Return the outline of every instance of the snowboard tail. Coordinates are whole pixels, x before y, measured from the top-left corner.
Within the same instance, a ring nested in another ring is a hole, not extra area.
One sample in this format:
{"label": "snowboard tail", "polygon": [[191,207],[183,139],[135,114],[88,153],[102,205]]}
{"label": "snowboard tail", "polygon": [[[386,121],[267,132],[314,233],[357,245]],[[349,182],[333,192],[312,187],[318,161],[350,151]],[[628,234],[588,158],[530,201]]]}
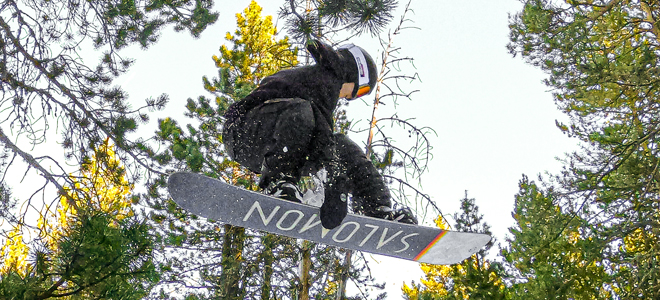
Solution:
{"label": "snowboard tail", "polygon": [[429,227],[406,224],[352,214],[347,215],[341,225],[329,231],[322,228],[318,207],[283,200],[230,185],[216,179],[193,173],[182,172],[172,174],[168,181],[168,189],[174,201],[183,208],[193,214],[237,226],[266,231],[272,233],[336,246],[344,248],[384,255],[431,264],[451,264],[458,263],[478,251],[491,240],[491,236],[483,234],[456,232]]}

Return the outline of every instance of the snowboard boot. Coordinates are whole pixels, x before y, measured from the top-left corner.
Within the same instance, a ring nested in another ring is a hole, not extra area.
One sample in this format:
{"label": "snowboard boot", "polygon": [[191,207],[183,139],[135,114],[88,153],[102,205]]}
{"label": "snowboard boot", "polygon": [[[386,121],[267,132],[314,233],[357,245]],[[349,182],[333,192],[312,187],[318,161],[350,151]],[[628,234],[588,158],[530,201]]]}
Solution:
{"label": "snowboard boot", "polygon": [[288,176],[282,176],[277,180],[271,181],[264,190],[264,193],[282,199],[298,203],[302,203],[303,196],[296,183],[292,177]]}
{"label": "snowboard boot", "polygon": [[417,225],[418,222],[415,216],[412,212],[410,208],[406,207],[401,208],[397,208],[395,203],[394,208],[386,206],[380,206],[370,213],[366,214],[373,217],[374,217],[397,222]]}

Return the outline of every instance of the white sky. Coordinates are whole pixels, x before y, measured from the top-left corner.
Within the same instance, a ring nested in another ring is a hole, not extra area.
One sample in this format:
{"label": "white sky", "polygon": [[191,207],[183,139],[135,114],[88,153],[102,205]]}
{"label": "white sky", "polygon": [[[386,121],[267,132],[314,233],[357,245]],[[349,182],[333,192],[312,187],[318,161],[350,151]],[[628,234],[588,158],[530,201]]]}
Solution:
{"label": "white sky", "polygon": [[[411,88],[420,89],[411,102],[402,102],[397,111],[403,117],[415,117],[416,125],[433,127],[439,136],[432,139],[434,159],[430,162],[430,172],[424,175],[422,190],[431,196],[447,216],[456,212],[466,189],[470,198],[474,198],[499,243],[503,243],[508,228],[514,224],[511,215],[518,182],[524,173],[534,180],[539,173],[559,171],[560,165],[555,158],[574,148],[575,142],[562,134],[555,126],[555,120],[563,117],[555,107],[548,89],[541,81],[545,76],[540,70],[525,64],[520,57],[513,58],[505,47],[508,42],[508,14],[520,10],[522,4],[515,0],[470,0],[456,1],[414,0],[411,6],[415,14],[409,16],[421,30],[407,30],[394,41],[402,48],[402,54],[413,57],[422,81]],[[232,1],[217,0],[215,9],[220,12],[219,21],[204,32],[198,40],[186,34],[166,30],[157,44],[146,51],[131,49],[124,55],[137,59],[129,74],[115,81],[126,89],[136,106],[148,97],[168,93],[171,101],[165,111],[152,116],[150,127],[155,128],[157,118],[179,115],[184,109],[186,99],[208,94],[203,90],[201,76],[216,77],[218,72],[210,56],[218,53],[226,32],[235,30],[235,14],[248,6],[250,0]],[[401,299],[400,282],[419,281],[421,274],[418,264],[394,259],[376,257],[380,263],[372,264],[372,270],[377,279],[387,281],[388,299]],[[350,105],[349,117],[363,122],[370,117],[370,110],[362,103],[355,102]],[[367,36],[352,41],[378,57],[378,44]],[[264,9],[264,14],[276,15],[283,0],[263,0],[258,2]],[[351,136],[359,143],[367,136]],[[400,1],[400,8],[408,2]]]}

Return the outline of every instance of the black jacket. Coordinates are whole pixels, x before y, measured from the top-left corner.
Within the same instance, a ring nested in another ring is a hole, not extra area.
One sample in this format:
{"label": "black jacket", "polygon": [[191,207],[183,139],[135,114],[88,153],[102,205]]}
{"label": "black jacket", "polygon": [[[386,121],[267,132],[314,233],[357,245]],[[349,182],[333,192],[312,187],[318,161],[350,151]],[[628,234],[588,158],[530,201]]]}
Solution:
{"label": "black jacket", "polygon": [[300,98],[312,102],[318,108],[331,129],[333,125],[333,112],[338,102],[339,92],[343,83],[343,81],[317,64],[317,65],[302,67],[279,71],[279,72],[263,79],[259,86],[250,94],[240,101],[235,103],[230,106],[225,114],[225,126],[229,126],[235,122],[239,117],[244,116],[247,112],[265,102],[272,99],[285,98]]}
{"label": "black jacket", "polygon": [[337,52],[329,46],[318,41],[311,41],[306,47],[316,61],[315,65],[283,70],[263,79],[258,87],[250,94],[240,101],[231,105],[225,114],[225,126],[230,126],[238,119],[252,109],[269,100],[280,98],[300,98],[312,102],[320,112],[331,128],[333,128],[333,112],[337,105],[340,90],[344,82],[352,82],[351,74],[357,74],[354,63],[350,63],[348,55],[342,50]]}

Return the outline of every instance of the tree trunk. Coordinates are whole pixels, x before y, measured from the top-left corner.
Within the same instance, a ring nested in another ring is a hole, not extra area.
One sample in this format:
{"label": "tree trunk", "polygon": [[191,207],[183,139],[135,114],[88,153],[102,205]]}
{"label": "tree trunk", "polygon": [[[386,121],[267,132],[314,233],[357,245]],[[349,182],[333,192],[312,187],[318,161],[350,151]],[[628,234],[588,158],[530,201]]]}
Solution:
{"label": "tree trunk", "polygon": [[240,286],[240,270],[242,266],[242,257],[245,240],[245,228],[228,225],[224,225],[225,235],[222,250],[222,263],[221,261],[222,271],[220,277],[220,299],[225,300],[242,300],[242,292]]}
{"label": "tree trunk", "polygon": [[264,249],[262,253],[262,260],[264,264],[263,277],[263,281],[261,289],[261,300],[271,300],[270,296],[272,288],[271,282],[273,273],[273,264],[275,260],[273,251],[273,247],[278,237],[273,234],[265,234],[263,241]]}
{"label": "tree trunk", "polygon": [[310,272],[312,263],[311,260],[311,250],[313,246],[313,243],[305,240],[302,244],[301,274],[300,276],[301,280],[301,287],[299,300],[308,300],[310,299],[309,295],[309,291],[311,286],[311,279]]}
{"label": "tree trunk", "polygon": [[346,285],[348,280],[348,277],[351,265],[352,254],[352,250],[346,250],[345,261],[343,269],[342,267],[342,272],[337,290],[336,296],[336,300],[341,300],[345,298]]}

